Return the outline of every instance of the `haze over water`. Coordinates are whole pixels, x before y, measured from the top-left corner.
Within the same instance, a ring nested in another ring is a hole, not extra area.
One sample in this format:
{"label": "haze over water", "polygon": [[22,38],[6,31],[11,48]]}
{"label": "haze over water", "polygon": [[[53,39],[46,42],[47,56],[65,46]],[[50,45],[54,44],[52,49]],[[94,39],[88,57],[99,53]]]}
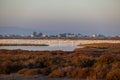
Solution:
{"label": "haze over water", "polygon": [[96,34],[115,35],[120,35],[120,0],[0,0],[0,34],[28,34],[32,32],[33,31],[39,31],[44,33],[55,34],[66,32],[80,33],[83,34],[92,34],[96,33]]}

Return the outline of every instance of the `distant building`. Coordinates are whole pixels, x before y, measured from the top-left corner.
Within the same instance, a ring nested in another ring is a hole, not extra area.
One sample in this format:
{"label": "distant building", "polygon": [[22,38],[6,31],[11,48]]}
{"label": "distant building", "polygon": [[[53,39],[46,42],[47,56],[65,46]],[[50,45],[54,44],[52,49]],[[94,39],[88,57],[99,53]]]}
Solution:
{"label": "distant building", "polygon": [[75,35],[70,33],[68,33],[67,35],[66,33],[66,38],[71,38],[75,37]]}
{"label": "distant building", "polygon": [[33,32],[33,37],[36,37],[37,36],[37,32]]}
{"label": "distant building", "polygon": [[62,35],[58,34],[57,37],[60,38],[61,36]]}
{"label": "distant building", "polygon": [[42,37],[49,37],[45,34],[43,34]]}
{"label": "distant building", "polygon": [[44,35],[40,32],[41,33],[33,32],[33,35],[32,33],[31,37],[40,38]]}
{"label": "distant building", "polygon": [[81,34],[78,34],[75,36],[79,38],[82,37],[84,36]]}
{"label": "distant building", "polygon": [[95,34],[92,35],[93,39],[94,38],[98,36]]}
{"label": "distant building", "polygon": [[64,34],[59,34],[58,37],[65,38],[66,37],[66,33],[62,33]]}
{"label": "distant building", "polygon": [[43,35],[41,32],[36,36],[40,37],[44,36]]}
{"label": "distant building", "polygon": [[32,35],[31,33],[30,37],[34,37],[33,33]]}
{"label": "distant building", "polygon": [[98,38],[105,38],[105,36],[100,34],[99,33]]}

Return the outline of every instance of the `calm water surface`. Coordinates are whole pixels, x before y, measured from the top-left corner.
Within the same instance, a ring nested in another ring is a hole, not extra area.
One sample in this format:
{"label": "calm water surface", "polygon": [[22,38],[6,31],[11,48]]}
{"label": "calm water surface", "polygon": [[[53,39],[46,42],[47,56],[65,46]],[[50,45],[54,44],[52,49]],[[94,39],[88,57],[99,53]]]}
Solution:
{"label": "calm water surface", "polygon": [[[10,49],[8,50],[18,49],[27,50],[38,51],[51,50],[49,51],[55,50],[59,50],[68,51],[72,51],[76,48],[79,48],[77,47],[79,46],[67,45],[63,45],[53,44],[55,45],[43,46],[0,46],[0,49]],[[82,47],[78,47],[80,48],[82,48]]]}

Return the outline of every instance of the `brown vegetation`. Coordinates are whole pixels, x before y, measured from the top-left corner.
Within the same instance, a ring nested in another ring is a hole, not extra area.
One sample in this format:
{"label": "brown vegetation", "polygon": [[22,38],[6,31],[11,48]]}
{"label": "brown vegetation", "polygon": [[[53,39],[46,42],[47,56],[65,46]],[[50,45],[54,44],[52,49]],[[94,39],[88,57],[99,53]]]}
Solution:
{"label": "brown vegetation", "polygon": [[[80,49],[76,49],[73,51],[68,52],[66,51],[34,51],[16,50],[0,50],[0,74],[6,74],[15,73],[27,75],[34,75],[43,74],[49,77],[61,77],[74,78],[92,80],[102,79],[109,80],[120,80],[120,44],[109,44],[105,43],[107,44],[89,44],[89,47],[82,48]],[[106,48],[103,48],[104,47]]]}
{"label": "brown vegetation", "polygon": [[20,70],[19,69],[18,74],[31,75],[36,75],[40,74],[40,69],[29,69],[25,68]]}
{"label": "brown vegetation", "polygon": [[48,46],[50,45],[44,44],[0,44],[0,46]]}

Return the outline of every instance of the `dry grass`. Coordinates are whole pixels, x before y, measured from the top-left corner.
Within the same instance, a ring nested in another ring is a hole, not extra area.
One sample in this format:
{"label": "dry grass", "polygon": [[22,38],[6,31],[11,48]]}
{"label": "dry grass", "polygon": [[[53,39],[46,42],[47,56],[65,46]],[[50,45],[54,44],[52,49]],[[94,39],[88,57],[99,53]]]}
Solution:
{"label": "dry grass", "polygon": [[40,74],[40,69],[29,69],[25,68],[23,69],[22,69],[17,72],[18,74],[31,75],[36,75]]}
{"label": "dry grass", "polygon": [[[34,75],[43,74],[49,77],[62,77],[75,78],[93,80],[101,79],[114,80],[119,80],[120,78],[119,79],[120,74],[118,72],[120,69],[120,44],[111,44],[105,43],[107,44],[92,44],[86,45],[90,47],[89,48],[87,47],[81,49],[77,49],[73,51],[69,52],[63,51],[34,51],[16,50],[0,50],[0,74],[6,74],[15,73],[27,75]],[[100,47],[107,47],[107,51],[102,48]]]}

